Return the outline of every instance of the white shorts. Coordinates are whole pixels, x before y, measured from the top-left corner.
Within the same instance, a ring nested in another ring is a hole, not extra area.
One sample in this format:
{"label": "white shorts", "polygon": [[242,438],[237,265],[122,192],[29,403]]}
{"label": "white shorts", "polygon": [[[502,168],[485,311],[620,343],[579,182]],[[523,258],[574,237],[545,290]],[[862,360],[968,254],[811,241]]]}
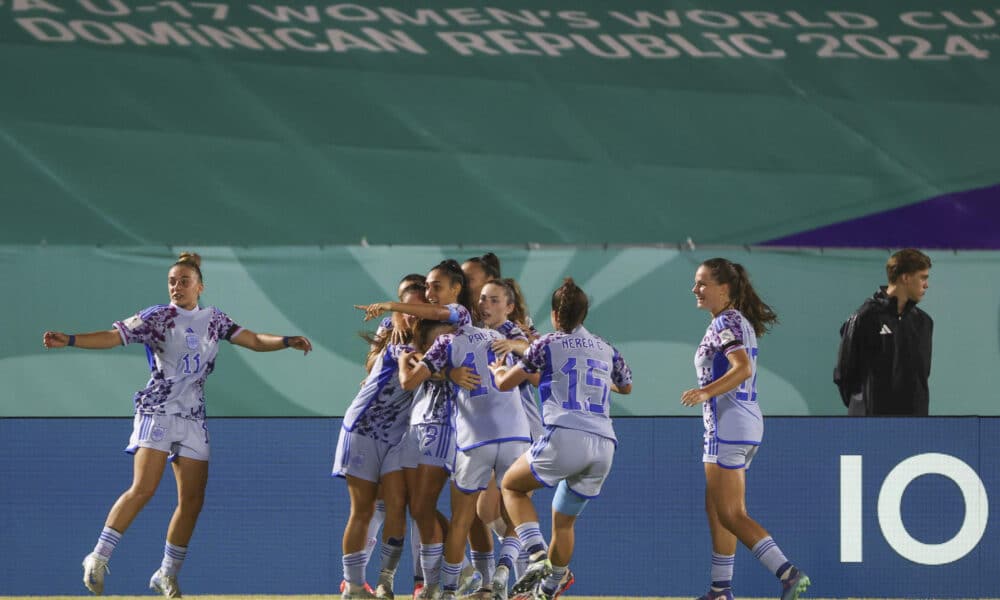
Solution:
{"label": "white shorts", "polygon": [[495,472],[497,481],[502,481],[503,476],[514,462],[527,451],[530,443],[523,441],[509,441],[505,442],[487,444],[464,451],[456,450],[453,472],[453,484],[463,492],[469,493],[486,489],[492,476]]}
{"label": "white shorts", "polygon": [[706,435],[704,446],[703,463],[714,463],[726,469],[748,469],[759,448],[759,445],[740,443],[728,443],[720,442],[716,439],[712,440]]}
{"label": "white shorts", "polygon": [[209,436],[205,420],[185,419],[179,415],[152,415],[137,413],[134,418],[132,434],[125,452],[134,455],[139,448],[150,448],[168,453],[168,458],[171,462],[179,456],[208,462],[210,456]]}
{"label": "white shorts", "polygon": [[615,440],[584,431],[560,427],[549,427],[547,433],[533,444],[528,455],[528,461],[534,477],[546,487],[554,487],[563,479],[575,494],[588,499],[598,496],[611,468],[616,447]]}
{"label": "white shorts", "polygon": [[332,471],[332,475],[340,477],[351,476],[377,483],[386,474],[402,469],[403,450],[405,446],[402,441],[396,444],[390,444],[341,428]]}
{"label": "white shorts", "polygon": [[455,453],[455,442],[454,429],[448,424],[422,423],[411,426],[401,442],[403,446],[402,457],[402,467],[407,468],[417,468],[421,464],[450,469],[454,461]]}

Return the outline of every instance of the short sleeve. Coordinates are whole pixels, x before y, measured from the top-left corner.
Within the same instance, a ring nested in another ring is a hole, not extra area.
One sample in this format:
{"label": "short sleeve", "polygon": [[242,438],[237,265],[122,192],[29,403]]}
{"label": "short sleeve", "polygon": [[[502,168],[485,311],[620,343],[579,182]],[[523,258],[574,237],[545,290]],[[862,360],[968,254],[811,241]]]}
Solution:
{"label": "short sleeve", "polygon": [[455,303],[447,305],[449,313],[448,323],[455,325],[458,330],[460,330],[465,327],[471,326],[472,322],[471,316],[468,310],[460,304]]}
{"label": "short sleeve", "polygon": [[712,321],[712,330],[719,342],[720,348],[723,353],[728,354],[736,350],[744,349],[743,318],[741,314],[735,311],[725,311]]}
{"label": "short sleeve", "polygon": [[631,370],[618,350],[614,349],[612,363],[612,372],[611,377],[614,384],[620,388],[632,384],[632,374]]}
{"label": "short sleeve", "polygon": [[444,334],[437,337],[434,342],[424,355],[423,361],[428,367],[433,374],[446,368],[450,360],[450,347],[454,338],[454,334]]}
{"label": "short sleeve", "polygon": [[506,321],[496,330],[499,332],[508,340],[523,340],[527,341],[528,339],[523,330],[514,323],[510,321]]}
{"label": "short sleeve", "polygon": [[521,367],[526,373],[533,374],[544,368],[547,362],[545,350],[548,344],[552,334],[549,334],[533,342],[530,346],[520,362]]}
{"label": "short sleeve", "polygon": [[118,331],[124,345],[138,343],[153,347],[159,347],[164,340],[167,330],[173,327],[176,309],[169,305],[155,305],[139,312],[128,318],[114,322],[114,326]]}
{"label": "short sleeve", "polygon": [[231,341],[233,337],[239,334],[244,329],[239,326],[227,315],[219,309],[212,307],[213,314],[209,327],[209,335],[215,340],[222,340]]}

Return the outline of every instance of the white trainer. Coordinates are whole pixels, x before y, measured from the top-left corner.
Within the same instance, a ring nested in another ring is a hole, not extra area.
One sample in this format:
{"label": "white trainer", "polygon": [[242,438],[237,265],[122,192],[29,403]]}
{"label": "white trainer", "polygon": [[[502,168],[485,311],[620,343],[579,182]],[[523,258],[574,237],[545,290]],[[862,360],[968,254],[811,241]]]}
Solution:
{"label": "white trainer", "polygon": [[150,577],[149,586],[150,589],[161,594],[167,598],[181,598],[182,594],[176,576],[164,574],[160,568]]}
{"label": "white trainer", "polygon": [[96,553],[91,553],[86,556],[82,564],[84,572],[83,577],[83,582],[88,590],[95,595],[103,595],[105,574],[110,572],[107,559]]}

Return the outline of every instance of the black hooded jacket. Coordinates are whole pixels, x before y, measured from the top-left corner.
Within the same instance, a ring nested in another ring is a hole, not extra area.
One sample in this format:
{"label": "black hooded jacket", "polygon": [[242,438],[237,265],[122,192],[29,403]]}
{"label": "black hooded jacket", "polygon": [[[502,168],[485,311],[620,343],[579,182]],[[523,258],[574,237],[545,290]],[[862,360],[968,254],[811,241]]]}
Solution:
{"label": "black hooded jacket", "polygon": [[929,402],[928,379],[930,375],[933,325],[933,320],[912,301],[908,302],[900,315],[896,298],[886,295],[886,287],[882,287],[843,324],[841,331],[842,336],[834,378],[846,407],[852,395],[862,394],[867,415],[927,415]]}

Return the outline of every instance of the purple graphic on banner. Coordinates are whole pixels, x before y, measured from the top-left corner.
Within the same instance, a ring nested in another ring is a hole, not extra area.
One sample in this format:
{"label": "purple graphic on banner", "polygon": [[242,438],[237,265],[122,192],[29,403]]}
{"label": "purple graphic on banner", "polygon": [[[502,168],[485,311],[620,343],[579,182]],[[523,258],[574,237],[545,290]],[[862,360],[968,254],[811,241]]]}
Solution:
{"label": "purple graphic on banner", "polygon": [[904,247],[965,249],[1000,249],[1000,185],[944,195],[917,203],[772,240],[762,243],[771,246],[856,247],[900,248]]}

